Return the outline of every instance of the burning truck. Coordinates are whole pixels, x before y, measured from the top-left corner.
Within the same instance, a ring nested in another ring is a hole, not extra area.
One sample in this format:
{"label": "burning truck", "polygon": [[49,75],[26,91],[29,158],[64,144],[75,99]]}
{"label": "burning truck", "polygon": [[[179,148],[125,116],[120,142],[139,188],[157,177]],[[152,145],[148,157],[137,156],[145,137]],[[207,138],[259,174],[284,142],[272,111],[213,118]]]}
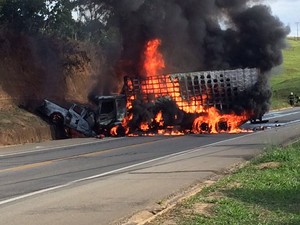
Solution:
{"label": "burning truck", "polygon": [[239,127],[248,120],[261,120],[264,113],[268,111],[265,100],[270,96],[255,90],[262,89],[259,85],[264,85],[259,69],[253,68],[206,71],[159,75],[165,66],[164,58],[159,51],[160,42],[159,38],[147,41],[143,54],[143,65],[141,70],[145,76],[125,76],[122,90],[120,95],[110,96],[94,96],[90,99],[94,106],[89,109],[79,105],[66,109],[56,105],[52,102],[46,101],[40,111],[54,123],[58,121],[66,128],[78,131],[86,136],[95,136],[99,135],[110,136],[164,135],[176,135],[210,133],[235,133],[244,132]]}
{"label": "burning truck", "polygon": [[121,95],[111,96],[94,96],[92,101],[95,106],[94,110],[78,105],[73,105],[68,109],[63,108],[46,99],[40,110],[45,115],[54,123],[60,123],[69,128],[77,130],[87,136],[106,135],[117,136],[154,135],[158,134],[165,135],[181,135],[191,133],[218,133],[223,132],[234,133],[243,131],[238,127],[250,119],[261,118],[262,114],[257,114],[250,109],[238,112],[234,107],[236,101],[240,101],[241,97],[253,88],[257,83],[259,75],[259,69],[251,68],[253,69],[244,69],[196,72],[188,73],[181,73],[165,75],[149,76],[144,78],[136,77],[124,77],[124,83]]}
{"label": "burning truck", "polygon": [[[127,116],[124,120],[122,125],[126,130],[126,134],[133,134],[137,132],[147,132],[155,134],[171,134],[202,133],[241,132],[239,126],[249,120],[261,119],[262,115],[252,111],[251,109],[238,112],[234,107],[236,101],[240,101],[241,96],[250,91],[257,84],[259,73],[259,69],[235,69],[237,70],[207,71],[154,76],[150,76],[143,79],[139,78],[135,78],[125,77],[123,90],[127,100]],[[116,135],[113,128],[111,135]]]}
{"label": "burning truck", "polygon": [[[114,136],[151,135],[161,134],[168,135],[179,135],[193,133],[216,133],[225,132],[229,133],[242,132],[239,126],[247,121],[261,120],[263,115],[270,109],[271,89],[268,83],[272,68],[281,65],[283,61],[282,51],[286,46],[286,37],[290,30],[277,17],[273,16],[269,7],[257,1],[246,0],[242,1],[230,0],[203,0],[193,1],[171,0],[160,1],[156,0],[137,1],[105,1],[104,6],[108,7],[107,26],[112,25],[114,37],[104,42],[105,62],[102,69],[99,73],[97,84],[91,93],[121,93],[117,96],[93,96],[92,101],[95,107],[94,114],[94,123],[89,127],[94,133]],[[65,120],[61,120],[65,126],[69,126]],[[124,81],[122,90],[119,82]]]}

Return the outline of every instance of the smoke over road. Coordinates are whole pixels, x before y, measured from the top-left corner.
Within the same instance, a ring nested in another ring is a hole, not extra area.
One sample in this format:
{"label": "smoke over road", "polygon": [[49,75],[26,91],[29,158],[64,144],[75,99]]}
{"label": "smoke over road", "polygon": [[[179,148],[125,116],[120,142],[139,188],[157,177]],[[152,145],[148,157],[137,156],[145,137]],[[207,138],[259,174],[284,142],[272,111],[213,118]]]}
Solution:
{"label": "smoke over road", "polygon": [[282,56],[281,51],[285,46],[285,39],[290,30],[271,14],[270,8],[264,5],[258,5],[258,1],[242,0],[160,0],[113,0],[107,1],[111,8],[113,14],[111,18],[120,30],[122,43],[121,62],[126,62],[121,72],[131,75],[141,74],[141,55],[144,45],[149,39],[158,38],[162,40],[161,50],[167,63],[164,73],[169,73],[204,70],[230,69],[252,67],[260,68],[262,72],[267,72],[273,67],[282,64]]}

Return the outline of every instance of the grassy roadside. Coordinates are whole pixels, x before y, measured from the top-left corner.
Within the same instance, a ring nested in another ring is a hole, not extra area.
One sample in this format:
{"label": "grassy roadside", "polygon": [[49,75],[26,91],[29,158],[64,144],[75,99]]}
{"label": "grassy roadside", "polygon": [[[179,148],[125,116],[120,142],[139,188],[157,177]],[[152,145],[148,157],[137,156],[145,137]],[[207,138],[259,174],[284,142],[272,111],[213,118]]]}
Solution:
{"label": "grassy roadside", "polygon": [[225,177],[211,186],[203,189],[200,193],[180,204],[168,213],[146,225],[172,225],[176,224],[180,225],[215,224],[247,224],[251,225],[264,224],[277,225],[286,224],[293,225],[300,224],[300,142],[291,146],[285,148],[277,147],[267,151],[241,169],[235,172],[231,175]]}
{"label": "grassy roadside", "polygon": [[289,106],[288,101],[288,96],[292,91],[300,97],[300,68],[299,64],[300,60],[300,41],[296,41],[292,39],[288,40],[289,47],[283,51],[283,55],[284,61],[279,73],[275,75],[271,78],[272,95],[272,108],[277,109],[287,107]]}

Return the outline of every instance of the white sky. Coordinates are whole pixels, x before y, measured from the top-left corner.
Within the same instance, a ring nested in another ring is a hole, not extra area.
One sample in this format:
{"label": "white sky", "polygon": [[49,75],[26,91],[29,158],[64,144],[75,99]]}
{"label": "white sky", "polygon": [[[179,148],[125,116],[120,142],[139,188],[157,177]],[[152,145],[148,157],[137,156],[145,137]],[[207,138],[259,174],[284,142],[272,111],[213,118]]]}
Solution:
{"label": "white sky", "polygon": [[290,26],[291,30],[291,32],[288,36],[297,36],[297,27],[296,22],[299,22],[298,29],[298,34],[300,38],[300,0],[264,0],[265,4],[270,5],[274,16],[278,16],[283,23]]}

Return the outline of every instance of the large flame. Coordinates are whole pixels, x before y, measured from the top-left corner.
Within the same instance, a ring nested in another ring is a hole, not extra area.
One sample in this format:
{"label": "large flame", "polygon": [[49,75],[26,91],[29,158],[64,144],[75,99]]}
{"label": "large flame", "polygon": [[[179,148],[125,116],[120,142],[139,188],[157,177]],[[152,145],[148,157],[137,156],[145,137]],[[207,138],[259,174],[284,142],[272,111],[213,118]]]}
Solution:
{"label": "large flame", "polygon": [[145,68],[143,68],[146,74],[146,76],[156,76],[157,74],[161,74],[162,71],[165,67],[165,63],[163,57],[163,56],[159,51],[159,49],[158,49],[161,44],[161,40],[157,39],[155,39],[147,42],[144,53],[145,58],[143,66]]}
{"label": "large flame", "polygon": [[[164,96],[168,96],[175,102],[179,109],[180,109],[186,113],[199,115],[194,121],[192,127],[186,131],[180,131],[174,126],[164,126],[165,124],[162,111],[159,111],[151,121],[143,121],[139,126],[140,131],[153,134],[152,124],[155,123],[155,134],[174,135],[181,135],[187,132],[200,133],[219,133],[223,132],[234,133],[242,132],[242,130],[238,127],[250,118],[250,113],[243,113],[242,115],[228,114],[223,115],[215,107],[205,108],[205,107],[208,96],[191,96],[188,101],[181,96],[180,89],[180,84],[178,78],[170,79],[170,75],[166,75],[164,76],[160,75],[165,67],[165,63],[162,55],[159,51],[159,47],[162,43],[158,38],[147,42],[144,52],[144,59],[143,70],[146,76],[146,79],[140,81],[141,95],[147,96],[148,100],[153,102],[158,98]],[[125,128],[126,135],[135,135],[130,133],[129,124],[133,117],[130,113],[124,120],[122,124]],[[127,96],[127,108],[129,112],[132,109],[135,96]],[[111,135],[116,135],[118,129],[114,127],[111,131]],[[133,89],[133,85],[129,80],[128,87]],[[175,114],[175,119],[178,117]]]}

